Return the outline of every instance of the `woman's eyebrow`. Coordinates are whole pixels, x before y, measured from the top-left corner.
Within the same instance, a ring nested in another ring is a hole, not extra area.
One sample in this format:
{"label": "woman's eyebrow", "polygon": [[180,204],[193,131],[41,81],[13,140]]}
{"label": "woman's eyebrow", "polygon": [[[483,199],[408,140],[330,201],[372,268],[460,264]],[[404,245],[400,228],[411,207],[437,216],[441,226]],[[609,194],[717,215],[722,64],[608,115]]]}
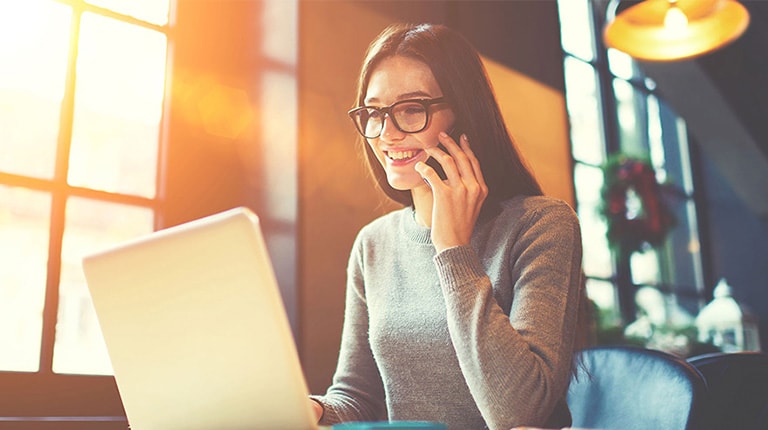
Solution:
{"label": "woman's eyebrow", "polygon": [[398,96],[398,100],[404,100],[408,99],[417,98],[427,97],[428,98],[432,96],[426,92],[422,91],[414,91],[408,93],[402,94]]}
{"label": "woman's eyebrow", "polygon": [[[428,93],[424,91],[419,90],[401,94],[396,97],[397,101],[410,99],[417,98],[431,98],[432,96]],[[380,101],[378,97],[372,97],[364,100],[364,104],[367,105]]]}

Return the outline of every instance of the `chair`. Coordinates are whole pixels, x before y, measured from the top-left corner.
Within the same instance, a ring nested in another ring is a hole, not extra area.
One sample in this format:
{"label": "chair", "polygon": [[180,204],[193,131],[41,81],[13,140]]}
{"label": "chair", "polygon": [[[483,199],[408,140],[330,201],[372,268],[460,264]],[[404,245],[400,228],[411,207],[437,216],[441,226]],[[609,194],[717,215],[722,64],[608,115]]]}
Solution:
{"label": "chair", "polygon": [[735,353],[711,353],[689,358],[688,361],[701,372],[707,382],[708,390],[706,401],[705,429],[718,429],[761,430],[768,429],[768,354],[755,352],[739,352]]}
{"label": "chair", "polygon": [[700,422],[700,404],[704,398],[706,386],[703,378],[694,367],[684,360],[663,352],[630,346],[602,346],[586,349],[581,354],[581,361],[568,389],[567,400],[575,428],[586,428],[620,430],[698,430]]}

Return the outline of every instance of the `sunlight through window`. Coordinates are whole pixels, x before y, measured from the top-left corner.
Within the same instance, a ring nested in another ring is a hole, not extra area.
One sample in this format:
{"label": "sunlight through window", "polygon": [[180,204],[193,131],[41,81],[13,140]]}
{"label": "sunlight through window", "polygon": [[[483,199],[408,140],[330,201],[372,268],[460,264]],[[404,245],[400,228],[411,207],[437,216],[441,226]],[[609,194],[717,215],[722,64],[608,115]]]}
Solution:
{"label": "sunlight through window", "polygon": [[71,12],[70,7],[48,1],[0,1],[0,95],[0,171],[48,179],[53,178],[59,125],[60,107],[64,91]]}
{"label": "sunlight through window", "polygon": [[132,16],[145,21],[159,25],[164,25],[168,23],[169,17],[169,0],[85,0],[89,3],[98,6],[107,8],[117,12]]}
{"label": "sunlight through window", "polygon": [[151,197],[155,195],[155,183],[158,151],[157,147],[164,90],[166,43],[164,34],[93,14],[83,14],[78,57],[75,108],[69,176],[70,184],[107,191]]}
{"label": "sunlight through window", "polygon": [[60,298],[55,338],[53,370],[58,373],[110,374],[112,370],[81,267],[82,258],[87,254],[130,239],[150,233],[153,229],[153,212],[148,209],[71,197],[68,203],[62,257],[61,279],[59,288]]}
{"label": "sunlight through window", "polygon": [[[87,252],[153,231],[161,119],[165,86],[167,37],[162,28],[130,20],[124,21],[101,15],[88,3],[158,25],[168,24],[170,0],[16,0],[0,0],[0,189],[0,371],[85,374],[111,374],[111,369],[81,270],[81,257]],[[70,185],[113,193],[108,202],[77,197],[72,194],[91,191],[72,189]],[[55,338],[43,337],[44,327],[50,327],[57,315]],[[58,309],[51,306],[57,304],[50,288],[59,288]],[[67,76],[74,67],[76,74]]]}
{"label": "sunlight through window", "polygon": [[37,371],[39,366],[40,345],[41,339],[45,290],[50,204],[50,197],[45,193],[10,187],[0,185],[0,268],[0,352],[0,370],[25,371]]}

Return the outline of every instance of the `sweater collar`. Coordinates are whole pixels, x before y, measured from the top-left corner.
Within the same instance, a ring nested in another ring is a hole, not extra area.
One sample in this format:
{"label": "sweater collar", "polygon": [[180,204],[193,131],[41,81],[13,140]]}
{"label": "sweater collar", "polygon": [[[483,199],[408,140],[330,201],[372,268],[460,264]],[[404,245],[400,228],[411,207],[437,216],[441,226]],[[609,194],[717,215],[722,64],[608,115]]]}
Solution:
{"label": "sweater collar", "polygon": [[[417,223],[415,217],[415,210],[413,206],[407,206],[403,208],[401,223],[401,228],[405,236],[412,241],[419,244],[432,245],[431,236],[431,229]],[[490,220],[496,217],[501,211],[500,207],[497,205],[492,208],[489,208],[481,214],[476,223],[475,231]],[[517,199],[526,198],[523,196],[518,196]]]}
{"label": "sweater collar", "polygon": [[431,236],[431,229],[427,227],[418,224],[415,219],[415,209],[411,206],[404,208],[403,215],[404,215],[401,220],[401,227],[405,236],[412,241],[421,244],[428,245],[432,245]]}

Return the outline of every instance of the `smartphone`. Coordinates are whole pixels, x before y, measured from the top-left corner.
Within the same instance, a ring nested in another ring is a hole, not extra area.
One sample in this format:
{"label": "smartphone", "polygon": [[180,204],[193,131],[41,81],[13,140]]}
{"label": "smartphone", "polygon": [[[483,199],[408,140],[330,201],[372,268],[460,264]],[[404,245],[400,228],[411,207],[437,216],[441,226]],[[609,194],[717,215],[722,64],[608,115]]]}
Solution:
{"label": "smartphone", "polygon": [[[426,164],[433,168],[437,173],[441,180],[446,180],[447,176],[444,171],[442,167],[438,161],[431,156],[426,162]],[[459,140],[462,133],[461,128],[456,127],[447,133],[451,136],[457,144],[459,144]],[[436,146],[443,151],[448,152],[446,148],[440,143]]]}

